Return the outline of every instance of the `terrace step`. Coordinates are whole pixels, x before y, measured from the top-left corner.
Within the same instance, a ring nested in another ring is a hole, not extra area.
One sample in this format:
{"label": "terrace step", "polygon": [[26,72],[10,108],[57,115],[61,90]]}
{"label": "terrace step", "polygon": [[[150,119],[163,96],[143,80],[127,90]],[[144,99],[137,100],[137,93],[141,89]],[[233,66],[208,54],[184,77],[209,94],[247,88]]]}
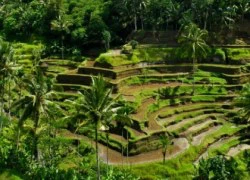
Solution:
{"label": "terrace step", "polygon": [[225,78],[229,84],[236,84],[234,85],[239,84],[247,83],[250,77],[250,73],[243,73],[234,75],[223,74],[223,78]]}
{"label": "terrace step", "polygon": [[86,75],[74,74],[58,74],[58,76],[56,78],[58,83],[63,84],[71,84],[86,85],[90,86],[92,82],[91,77],[90,75]]}
{"label": "terrace step", "polygon": [[197,145],[201,144],[202,140],[207,136],[218,130],[223,126],[221,125],[217,125],[219,126],[215,126],[211,128],[210,128],[206,131],[199,134],[193,137],[192,140],[191,144],[195,146],[199,146]]}
{"label": "terrace step", "polygon": [[[217,115],[220,110],[216,109],[200,109],[198,110],[197,110],[185,112],[178,114],[172,116],[168,118],[161,119],[161,121],[158,120],[158,121],[161,125],[170,127],[175,128],[177,123],[178,124],[181,123],[183,121],[184,121],[183,123],[187,122],[183,120],[189,119],[186,121],[190,120],[199,120],[200,116],[202,117],[200,118],[206,118],[206,114],[207,116],[212,113],[216,115]],[[197,119],[196,118],[197,116]]]}
{"label": "terrace step", "polygon": [[208,158],[209,154],[209,152],[215,151],[216,150],[220,148],[218,147],[225,145],[223,144],[227,144],[235,141],[236,140],[237,140],[241,137],[237,136],[228,136],[224,137],[221,137],[223,138],[219,139],[213,143],[209,145],[209,146],[205,152],[201,154],[195,162],[197,164],[199,161],[200,160],[203,158],[204,159]]}
{"label": "terrace step", "polygon": [[[173,125],[167,126],[166,130],[167,129],[170,132],[174,132],[179,131],[177,132],[183,134],[181,135],[189,134],[194,131],[203,127],[206,125],[216,122],[215,119],[212,119],[218,114],[208,114],[210,115],[204,114],[206,115],[201,115],[194,118],[188,118],[181,121],[180,122]],[[183,132],[184,131],[186,132]]]}
{"label": "terrace step", "polygon": [[40,61],[46,63],[49,65],[63,66],[70,67],[75,67],[80,63],[77,63],[71,60],[61,59],[44,59]]}
{"label": "terrace step", "polygon": [[231,148],[230,149],[227,154],[229,156],[235,156],[241,152],[245,150],[246,150],[250,149],[250,145],[248,144],[240,144],[236,146]]}
{"label": "terrace step", "polygon": [[163,108],[159,113],[158,117],[157,118],[160,122],[161,120],[162,119],[167,118],[173,115],[182,113],[187,112],[198,110],[204,109],[219,108],[230,108],[230,104],[226,103],[221,103],[215,102],[217,103],[201,103],[187,104],[180,106],[182,107],[176,106],[165,108],[166,109],[165,111],[167,112],[163,112],[164,110]]}
{"label": "terrace step", "polygon": [[[146,70],[154,70],[155,71],[162,74],[177,73],[177,72],[188,73],[191,71],[191,66],[187,66],[179,65],[177,69],[175,65],[149,65],[151,66],[141,67],[132,67],[124,69],[111,69],[99,67],[79,67],[78,69],[78,73],[81,74],[89,74],[96,75],[101,74],[105,77],[108,77],[112,79],[119,79],[142,74],[145,76],[145,75],[150,74],[149,71],[146,72]],[[189,69],[186,68],[188,67]]]}
{"label": "terrace step", "polygon": [[63,91],[76,92],[80,90],[87,89],[89,88],[89,86],[74,84],[67,84],[55,83],[54,86],[55,89],[61,89],[62,87]]}

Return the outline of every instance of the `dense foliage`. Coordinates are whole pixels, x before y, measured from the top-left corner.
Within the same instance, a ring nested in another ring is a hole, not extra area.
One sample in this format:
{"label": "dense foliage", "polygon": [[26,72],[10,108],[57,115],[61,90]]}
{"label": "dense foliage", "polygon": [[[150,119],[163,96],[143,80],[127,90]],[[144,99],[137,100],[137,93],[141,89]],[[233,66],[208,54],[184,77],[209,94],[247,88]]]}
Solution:
{"label": "dense foliage", "polygon": [[5,37],[14,39],[19,38],[29,40],[42,40],[50,44],[48,52],[55,50],[59,51],[63,49],[65,40],[66,51],[72,52],[76,49],[91,44],[105,44],[109,46],[107,42],[111,41],[115,44],[123,42],[132,31],[144,30],[151,31],[174,30],[181,30],[187,25],[194,23],[200,28],[208,31],[211,39],[218,40],[220,33],[224,33],[236,28],[238,23],[249,17],[249,0],[237,0],[233,1],[229,0],[224,1],[206,0],[201,1],[197,0],[192,1],[180,0],[86,0],[37,0],[7,1],[1,0],[0,19],[0,31]]}

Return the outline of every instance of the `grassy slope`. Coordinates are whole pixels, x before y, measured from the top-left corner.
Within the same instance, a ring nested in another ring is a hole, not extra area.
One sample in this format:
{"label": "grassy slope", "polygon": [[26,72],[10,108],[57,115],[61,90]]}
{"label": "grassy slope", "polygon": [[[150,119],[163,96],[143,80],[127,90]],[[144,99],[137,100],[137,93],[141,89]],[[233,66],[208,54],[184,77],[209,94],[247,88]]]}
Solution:
{"label": "grassy slope", "polygon": [[[107,53],[103,53],[95,60],[100,63],[105,63],[114,66],[126,65],[131,64],[135,64],[139,62],[156,62],[168,60],[172,60],[177,61],[183,58],[183,57],[187,57],[183,54],[183,52],[180,48],[166,47],[148,47],[144,48],[138,48],[134,50],[129,54],[117,54],[110,51]],[[227,54],[228,58],[234,61],[237,61],[243,59],[250,59],[250,48],[235,48],[231,47],[233,48],[211,48],[207,54],[207,57],[211,59],[212,57],[216,57],[218,58],[223,62],[224,62],[226,58],[226,54]]]}

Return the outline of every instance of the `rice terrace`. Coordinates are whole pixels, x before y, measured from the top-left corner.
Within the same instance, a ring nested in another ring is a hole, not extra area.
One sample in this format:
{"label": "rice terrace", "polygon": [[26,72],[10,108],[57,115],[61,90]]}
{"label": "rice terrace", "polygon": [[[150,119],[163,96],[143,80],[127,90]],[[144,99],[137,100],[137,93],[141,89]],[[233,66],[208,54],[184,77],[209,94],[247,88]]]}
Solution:
{"label": "rice terrace", "polygon": [[170,179],[225,180],[250,179],[250,14],[250,0],[225,1],[207,0],[201,1],[165,0],[22,0],[20,1],[0,1],[0,105],[1,109],[0,120],[0,180],[48,180],[83,180],[87,179],[108,180],[161,180]]}

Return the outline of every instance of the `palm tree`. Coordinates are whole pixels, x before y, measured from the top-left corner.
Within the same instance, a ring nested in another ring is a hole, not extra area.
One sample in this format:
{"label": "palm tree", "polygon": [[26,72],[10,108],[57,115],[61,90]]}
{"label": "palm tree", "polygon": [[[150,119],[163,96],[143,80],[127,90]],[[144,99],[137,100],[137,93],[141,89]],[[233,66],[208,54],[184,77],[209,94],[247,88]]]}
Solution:
{"label": "palm tree", "polygon": [[[122,129],[122,136],[124,136],[124,127],[126,126],[130,126],[134,123],[133,122],[130,116],[128,116],[134,112],[133,108],[126,103],[125,102],[121,102],[120,107],[117,111],[116,120]],[[128,153],[129,145],[128,130],[125,132],[127,132],[126,136],[127,144],[126,152],[127,162],[128,164]],[[122,145],[122,150],[121,154],[123,155],[123,147]]]}
{"label": "palm tree", "polygon": [[209,47],[206,42],[205,39],[208,33],[206,30],[203,30],[199,28],[196,24],[190,23],[190,24],[184,27],[183,31],[180,36],[178,40],[178,41],[181,45],[184,51],[184,56],[186,56],[186,58],[190,58],[192,59],[193,67],[193,72],[192,70],[193,78],[193,94],[194,92],[194,74],[196,70],[196,66],[197,60],[198,58],[202,58],[206,57],[207,53]]}
{"label": "palm tree", "polygon": [[63,60],[64,58],[64,42],[65,34],[69,32],[69,27],[71,26],[71,22],[67,20],[64,14],[65,13],[60,12],[56,20],[53,20],[51,23],[51,29],[57,31],[61,34],[61,56]]}
{"label": "palm tree", "polygon": [[36,69],[36,73],[30,77],[29,77],[24,80],[25,84],[25,89],[27,92],[27,94],[16,101],[12,104],[12,106],[17,112],[21,112],[21,115],[19,120],[18,127],[21,128],[26,120],[30,117],[32,119],[34,124],[33,125],[32,133],[33,137],[33,149],[32,147],[34,157],[38,160],[38,138],[39,138],[37,130],[41,124],[41,117],[49,117],[53,114],[53,110],[51,110],[51,106],[56,107],[59,109],[59,106],[55,105],[55,104],[52,100],[55,96],[54,92],[51,89],[51,84],[48,79],[45,78],[42,73],[40,68],[38,66]]}
{"label": "palm tree", "polygon": [[245,118],[244,122],[248,122],[249,124],[250,120],[250,84],[246,84],[246,86],[245,84],[240,95],[235,101],[234,104],[239,107],[243,109],[240,112],[242,113],[244,120]]}
{"label": "palm tree", "polygon": [[241,17],[243,23],[245,17],[244,17],[246,13],[250,12],[250,4],[249,0],[240,0],[239,3],[238,7],[241,14]]}
{"label": "palm tree", "polygon": [[[113,111],[116,111],[116,108],[114,109],[108,113],[106,113],[106,117],[104,119],[104,124],[103,122],[104,126],[106,135],[107,149],[106,147],[107,159],[107,166],[109,163],[109,154],[108,150],[109,146],[109,135],[110,127],[111,129],[113,127],[113,123],[112,123],[114,119],[116,116],[116,112]],[[107,167],[108,169],[108,166]]]}
{"label": "palm tree", "polygon": [[97,179],[100,180],[100,167],[98,145],[98,133],[100,126],[100,125],[104,124],[105,116],[111,112],[112,112],[112,107],[115,103],[115,100],[111,98],[111,95],[112,89],[108,88],[105,81],[103,77],[99,75],[98,77],[92,77],[92,84],[89,90],[84,90],[83,93],[80,93],[81,102],[80,103],[83,111],[87,113],[89,117],[91,122],[95,125],[95,137],[96,157],[97,175]]}
{"label": "palm tree", "polygon": [[[0,75],[2,79],[1,82],[1,90],[2,95],[1,102],[2,106],[1,115],[3,112],[3,108],[5,91],[7,88],[8,94],[8,108],[9,120],[10,118],[10,106],[11,94],[10,96],[11,90],[11,85],[12,79],[14,79],[16,73],[20,68],[15,62],[13,57],[14,53],[13,49],[10,43],[6,42],[4,42],[0,37],[0,61],[1,59],[0,68]],[[9,86],[7,87],[6,88],[6,83]]]}
{"label": "palm tree", "polygon": [[168,133],[164,133],[164,134],[160,136],[160,140],[162,147],[163,160],[163,164],[165,164],[166,157],[167,147],[170,143],[169,138],[167,134]]}
{"label": "palm tree", "polygon": [[210,165],[208,161],[203,159],[203,158],[199,160],[199,162],[198,166],[195,166],[196,172],[196,177],[193,179],[202,180],[208,180],[209,178]]}

